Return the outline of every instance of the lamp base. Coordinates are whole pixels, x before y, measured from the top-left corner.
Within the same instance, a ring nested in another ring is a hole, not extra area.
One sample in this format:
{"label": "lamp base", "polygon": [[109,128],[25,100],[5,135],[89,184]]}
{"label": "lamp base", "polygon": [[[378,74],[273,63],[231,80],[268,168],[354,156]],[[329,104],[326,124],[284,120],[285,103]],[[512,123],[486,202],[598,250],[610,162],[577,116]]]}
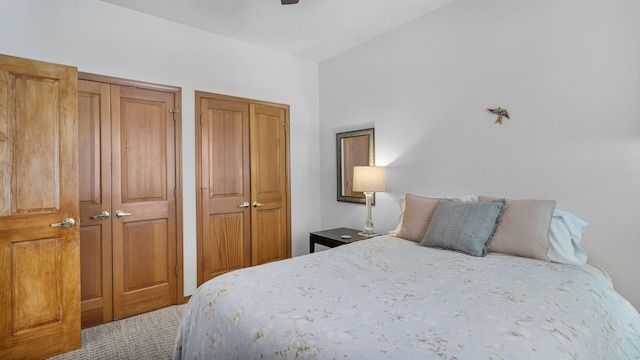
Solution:
{"label": "lamp base", "polygon": [[369,232],[363,231],[364,232],[359,232],[358,235],[366,237],[373,237],[378,236],[381,234],[373,232]]}

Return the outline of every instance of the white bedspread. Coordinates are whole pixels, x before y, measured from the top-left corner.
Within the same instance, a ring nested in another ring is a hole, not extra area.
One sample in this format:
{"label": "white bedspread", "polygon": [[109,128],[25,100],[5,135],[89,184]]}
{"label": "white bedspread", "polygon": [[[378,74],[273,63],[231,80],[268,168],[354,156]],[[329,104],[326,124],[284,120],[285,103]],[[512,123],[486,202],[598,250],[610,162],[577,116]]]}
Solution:
{"label": "white bedspread", "polygon": [[455,252],[422,247],[413,242],[387,236],[382,236],[317,253],[232,272],[218,277],[201,286],[189,301],[178,333],[174,359],[447,359],[640,359],[640,314],[605,281],[581,268],[529,259],[499,255],[478,258]]}

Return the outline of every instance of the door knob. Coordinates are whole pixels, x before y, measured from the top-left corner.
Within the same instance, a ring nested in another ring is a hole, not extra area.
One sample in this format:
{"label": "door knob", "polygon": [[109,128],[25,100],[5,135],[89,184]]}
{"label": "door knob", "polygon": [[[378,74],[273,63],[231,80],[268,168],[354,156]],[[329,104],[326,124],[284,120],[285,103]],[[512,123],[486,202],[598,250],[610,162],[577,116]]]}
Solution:
{"label": "door knob", "polygon": [[62,227],[69,228],[75,225],[75,220],[72,218],[67,218],[62,221],[63,222],[51,224],[51,227]]}
{"label": "door knob", "polygon": [[103,220],[109,218],[110,215],[108,211],[103,211],[99,214],[94,216],[89,217],[92,219],[98,219]]}
{"label": "door knob", "polygon": [[239,205],[237,206],[240,208],[246,208],[250,206],[249,202],[245,202]]}
{"label": "door knob", "polygon": [[263,206],[263,204],[261,203],[256,202],[258,201],[254,201],[252,205],[254,208],[257,207]]}
{"label": "door knob", "polygon": [[126,213],[120,210],[116,210],[114,213],[114,217],[118,218],[126,216],[130,216],[133,214],[129,213]]}

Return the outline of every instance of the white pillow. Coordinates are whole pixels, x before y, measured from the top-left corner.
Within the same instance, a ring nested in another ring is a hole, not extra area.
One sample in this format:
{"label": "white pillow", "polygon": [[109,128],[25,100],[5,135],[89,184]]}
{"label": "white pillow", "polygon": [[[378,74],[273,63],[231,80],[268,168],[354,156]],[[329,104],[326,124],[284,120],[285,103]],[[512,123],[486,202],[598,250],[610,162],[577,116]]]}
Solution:
{"label": "white pillow", "polygon": [[402,226],[402,222],[405,210],[405,205],[406,205],[405,201],[406,195],[404,195],[400,198],[399,202],[400,202],[401,211],[397,217],[397,227],[393,230],[389,231],[389,235],[396,236],[400,231]]}
{"label": "white pillow", "polygon": [[458,199],[462,202],[469,203],[474,202],[478,202],[478,196],[477,196],[473,194],[467,194],[469,195],[464,195],[456,197]]}
{"label": "white pillow", "polygon": [[582,235],[588,224],[587,222],[564,210],[554,209],[550,226],[549,235],[549,241],[550,243],[548,253],[549,259],[554,262],[563,263],[573,265],[582,266],[587,262],[588,254],[579,245]]}
{"label": "white pillow", "polygon": [[[402,227],[402,222],[405,211],[406,201],[405,203],[406,194],[399,199],[399,203],[401,208],[401,211],[397,217],[397,227],[393,230],[389,231],[389,235],[396,236],[400,231]],[[467,195],[464,195],[456,197],[453,197],[458,199],[462,202],[478,202],[478,196],[471,194]]]}

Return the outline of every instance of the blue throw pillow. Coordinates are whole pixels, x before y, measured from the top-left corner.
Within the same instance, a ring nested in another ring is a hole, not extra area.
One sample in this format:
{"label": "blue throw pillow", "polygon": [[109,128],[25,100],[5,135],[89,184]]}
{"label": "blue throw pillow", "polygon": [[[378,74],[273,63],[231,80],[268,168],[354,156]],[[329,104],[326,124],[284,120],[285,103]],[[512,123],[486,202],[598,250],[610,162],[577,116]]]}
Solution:
{"label": "blue throw pillow", "polygon": [[440,200],[424,238],[420,244],[423,246],[460,251],[475,256],[485,256],[487,251],[489,241],[495,230],[496,226],[505,204],[505,199],[490,202],[468,203],[457,202],[446,200]]}

